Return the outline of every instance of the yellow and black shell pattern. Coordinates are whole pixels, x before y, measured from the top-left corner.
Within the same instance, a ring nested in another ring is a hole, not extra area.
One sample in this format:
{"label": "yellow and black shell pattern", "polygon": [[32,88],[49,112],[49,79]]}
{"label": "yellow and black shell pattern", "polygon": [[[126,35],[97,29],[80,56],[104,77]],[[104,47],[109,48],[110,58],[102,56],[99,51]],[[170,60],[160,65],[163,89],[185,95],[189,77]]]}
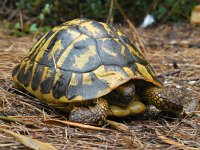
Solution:
{"label": "yellow and black shell pattern", "polygon": [[78,102],[97,98],[105,95],[122,84],[128,82],[129,80],[140,79],[150,82],[158,86],[162,86],[149,64],[141,54],[125,35],[124,35],[117,29],[110,25],[104,23],[86,19],[76,19],[62,24],[53,28],[41,38],[39,40],[30,50],[27,56],[23,59],[21,63],[14,68],[12,74],[14,81],[16,82],[36,97],[49,103],[63,103]]}

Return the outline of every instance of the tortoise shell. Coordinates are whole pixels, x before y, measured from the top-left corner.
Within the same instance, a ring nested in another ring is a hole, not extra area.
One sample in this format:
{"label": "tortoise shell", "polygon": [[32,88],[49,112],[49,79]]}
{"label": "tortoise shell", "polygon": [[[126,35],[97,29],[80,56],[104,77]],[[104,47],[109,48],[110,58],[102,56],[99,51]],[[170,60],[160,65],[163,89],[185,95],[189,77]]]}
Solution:
{"label": "tortoise shell", "polygon": [[92,99],[104,96],[122,84],[127,82],[130,80],[139,79],[144,80],[158,86],[162,86],[148,62],[144,58],[142,55],[125,35],[124,35],[117,29],[110,25],[104,23],[86,19],[76,19],[62,24],[53,28],[38,40],[34,46],[30,50],[27,55],[20,64],[15,67],[12,74],[14,81],[16,82],[39,99],[43,100],[48,103],[63,103],[78,102]]}

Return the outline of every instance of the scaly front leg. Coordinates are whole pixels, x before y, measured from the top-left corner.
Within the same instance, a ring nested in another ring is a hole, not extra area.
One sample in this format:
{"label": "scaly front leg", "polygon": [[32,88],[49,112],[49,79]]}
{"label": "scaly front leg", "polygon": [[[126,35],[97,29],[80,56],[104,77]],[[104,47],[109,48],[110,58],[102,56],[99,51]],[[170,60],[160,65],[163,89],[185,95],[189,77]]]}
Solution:
{"label": "scaly front leg", "polygon": [[157,108],[161,110],[169,113],[174,113],[172,114],[178,115],[182,112],[183,108],[182,104],[181,104],[175,100],[168,98],[165,94],[162,88],[157,87],[153,86],[152,86],[145,88],[141,93],[141,95],[139,96],[143,97],[141,98],[153,105]]}
{"label": "scaly front leg", "polygon": [[90,124],[100,124],[98,123],[106,119],[107,115],[109,106],[107,100],[106,100],[103,98],[98,98],[97,100],[93,100],[96,102],[96,105],[92,107],[93,106],[83,107],[75,107],[71,112],[69,116],[69,120],[75,122]]}

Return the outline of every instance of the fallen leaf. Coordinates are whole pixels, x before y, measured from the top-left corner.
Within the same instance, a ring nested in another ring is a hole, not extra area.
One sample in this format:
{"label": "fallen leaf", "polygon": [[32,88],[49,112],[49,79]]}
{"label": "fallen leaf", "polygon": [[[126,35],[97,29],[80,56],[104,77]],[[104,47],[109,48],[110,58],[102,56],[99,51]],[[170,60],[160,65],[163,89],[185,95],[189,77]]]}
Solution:
{"label": "fallen leaf", "polygon": [[56,148],[50,144],[46,143],[44,143],[35,139],[30,138],[30,137],[19,134],[12,131],[7,130],[5,129],[1,129],[6,133],[7,133],[12,136],[19,142],[26,146],[35,150],[57,150],[57,148]]}
{"label": "fallen leaf", "polygon": [[194,7],[192,11],[190,20],[191,24],[200,24],[200,5],[198,5]]}

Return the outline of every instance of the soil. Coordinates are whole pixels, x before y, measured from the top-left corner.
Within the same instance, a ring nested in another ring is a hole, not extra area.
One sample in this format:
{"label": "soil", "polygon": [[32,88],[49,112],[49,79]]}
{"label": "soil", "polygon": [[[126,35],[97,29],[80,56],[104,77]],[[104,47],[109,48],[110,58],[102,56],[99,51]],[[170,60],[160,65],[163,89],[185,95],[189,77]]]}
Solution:
{"label": "soil", "polygon": [[[0,111],[1,115],[5,115],[25,122],[25,124],[15,121],[10,121],[0,120],[0,128],[16,132],[33,138],[52,145],[59,149],[175,149],[187,149],[196,150],[200,148],[200,59],[200,27],[191,27],[189,24],[167,24],[145,29],[138,29],[139,34],[144,40],[145,49],[142,50],[145,57],[151,65],[160,79],[164,84],[171,97],[176,97],[176,100],[182,103],[184,107],[184,111],[180,117],[174,118],[161,113],[153,107],[150,107],[148,112],[141,115],[129,118],[111,119],[127,126],[128,132],[124,130],[120,130],[107,125],[103,127],[112,130],[101,131],[88,129],[84,129],[68,125],[64,126],[57,125],[50,123],[45,123],[44,120],[51,119],[59,119],[63,120],[64,117],[52,108],[46,105],[27,93],[17,90],[14,86],[11,76],[12,68],[25,56],[28,51],[37,40],[39,35],[25,35],[18,37],[11,35],[1,27],[0,30]],[[28,149],[26,147],[7,134],[2,131],[0,133],[0,149]],[[128,28],[124,27],[123,32],[132,39],[133,39]]]}

